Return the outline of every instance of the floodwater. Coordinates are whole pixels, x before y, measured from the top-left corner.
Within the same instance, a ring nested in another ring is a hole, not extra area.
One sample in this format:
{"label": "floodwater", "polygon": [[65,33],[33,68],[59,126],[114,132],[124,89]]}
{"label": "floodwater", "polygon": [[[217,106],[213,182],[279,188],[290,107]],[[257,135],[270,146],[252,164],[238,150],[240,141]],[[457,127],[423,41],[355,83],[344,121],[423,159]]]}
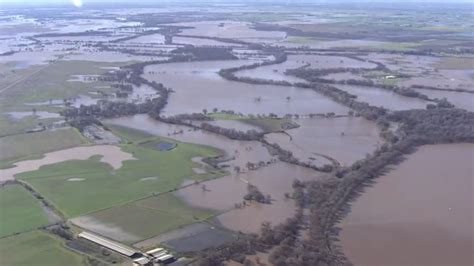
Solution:
{"label": "floodwater", "polygon": [[[243,173],[235,173],[225,177],[208,181],[202,184],[188,187],[178,190],[174,194],[190,205],[201,208],[212,209],[225,212],[216,218],[221,225],[232,230],[246,232],[258,232],[262,223],[268,221],[277,224],[283,222],[288,218],[293,216],[296,210],[294,201],[290,199],[285,198],[285,193],[293,194],[292,183],[296,178],[303,181],[323,178],[323,174],[309,169],[281,162],[277,162],[264,167],[251,171],[247,171]],[[270,195],[272,199],[272,204],[265,204],[253,203],[248,206],[240,208],[235,208],[235,204],[243,203],[243,197],[248,193],[247,188],[248,184],[254,185],[265,195]],[[205,184],[205,190],[201,185]]]}
{"label": "floodwater", "polygon": [[98,62],[121,62],[142,61],[146,61],[163,60],[167,59],[166,57],[154,56],[143,56],[131,55],[123,53],[118,52],[106,51],[81,51],[81,53],[76,53],[67,55],[63,60],[80,60]]}
{"label": "floodwater", "polygon": [[94,217],[91,215],[86,215],[88,216],[83,216],[72,219],[71,222],[80,227],[85,228],[90,231],[92,231],[108,237],[113,237],[114,240],[126,242],[132,242],[140,240],[142,237],[135,235],[112,223],[105,223],[104,221]]}
{"label": "floodwater", "polygon": [[421,147],[405,161],[383,177],[378,178],[375,185],[367,189],[352,205],[352,210],[342,223],[341,243],[345,254],[355,265],[372,266],[380,265],[395,266],[403,265],[438,266],[467,266],[474,265],[474,222],[473,218],[474,212],[474,144],[463,143],[459,144],[429,145]]}
{"label": "floodwater", "polygon": [[240,46],[242,45],[231,43],[222,42],[211,39],[197,38],[174,36],[173,39],[173,43],[176,44],[190,45],[199,46],[220,46],[233,47]]}
{"label": "floodwater", "polygon": [[260,127],[246,123],[242,121],[236,120],[215,120],[213,121],[206,121],[206,123],[224,128],[233,129],[240,131],[246,132],[247,131],[254,130],[260,132],[263,130]]}
{"label": "floodwater", "polygon": [[449,91],[444,91],[425,89],[417,89],[415,90],[426,95],[430,97],[431,98],[438,98],[440,99],[445,98],[454,105],[459,108],[465,109],[469,111],[473,111],[474,113],[474,93],[461,92]]}
{"label": "floodwater", "polygon": [[372,105],[380,107],[381,106],[394,111],[413,109],[425,109],[426,105],[431,103],[417,98],[408,97],[397,94],[391,91],[380,88],[372,87],[366,87],[350,85],[335,85],[336,87],[349,93],[357,96],[357,100],[362,102],[366,102]]}
{"label": "floodwater", "polygon": [[197,22],[174,23],[170,25],[188,26],[195,27],[191,29],[184,29],[182,32],[183,35],[195,35],[212,37],[231,38],[235,38],[235,36],[239,36],[239,40],[251,42],[270,43],[283,40],[286,36],[286,32],[272,31],[258,31],[251,28],[251,24],[246,22],[230,21],[201,21]]}
{"label": "floodwater", "polygon": [[39,119],[56,118],[61,116],[57,113],[48,112],[44,111],[38,111],[34,112],[30,111],[26,112],[27,111],[23,112],[11,112],[5,113],[14,120],[17,121],[22,119],[26,117],[33,116],[37,117]]}
{"label": "floodwater", "polygon": [[225,152],[230,161],[224,162],[232,167],[237,166],[244,168],[247,162],[257,163],[261,161],[269,162],[272,158],[267,149],[260,143],[256,141],[242,141],[232,140],[223,136],[201,130],[195,130],[187,126],[175,125],[165,123],[157,121],[145,114],[106,120],[103,122],[123,126],[147,132],[148,133],[177,140],[183,142],[198,144],[213,147]]}
{"label": "floodwater", "polygon": [[[301,114],[334,112],[338,114],[347,114],[348,108],[336,103],[328,98],[311,90],[293,87],[269,85],[255,85],[225,80],[216,73],[222,68],[255,63],[251,61],[236,60],[234,61],[211,61],[184,63],[158,64],[146,67],[144,77],[151,81],[161,82],[166,86],[172,88],[175,92],[170,95],[168,104],[164,109],[164,114],[171,115],[200,112],[204,109],[211,110],[215,108],[222,110],[231,110],[245,114],[265,114],[274,113],[280,116],[287,114]],[[289,102],[286,97],[292,98]]]}
{"label": "floodwater", "polygon": [[14,167],[6,169],[0,169],[0,181],[12,180],[16,174],[37,170],[42,166],[72,160],[85,160],[94,155],[102,155],[100,161],[108,164],[115,169],[119,169],[122,165],[123,161],[136,159],[132,155],[123,151],[118,146],[104,145],[98,145],[94,146],[87,146],[71,148],[48,153],[44,154],[43,158],[39,159],[21,161],[14,164]]}
{"label": "floodwater", "polygon": [[226,230],[223,230],[207,223],[195,223],[160,235],[134,244],[137,248],[149,248],[164,244],[169,247],[178,252],[184,252],[197,251],[222,245],[228,242],[235,240],[236,235],[233,233]]}
{"label": "floodwater", "polygon": [[164,35],[156,33],[157,34],[146,35],[135,38],[129,40],[123,41],[123,43],[127,43],[134,44],[138,43],[151,44],[149,43],[158,44],[164,44],[165,40],[165,39]]}
{"label": "floodwater", "polygon": [[337,68],[341,67],[346,68],[374,68],[376,65],[372,63],[360,60],[358,60],[342,56],[334,56],[310,54],[299,54],[295,55],[289,55],[286,61],[280,64],[270,65],[260,67],[253,69],[238,71],[235,76],[242,77],[248,77],[256,79],[261,79],[282,81],[295,82],[304,82],[304,80],[296,77],[285,75],[284,72],[289,69],[293,69],[308,65],[309,68],[320,69]]}
{"label": "floodwater", "polygon": [[[340,117],[336,118],[308,118],[296,120],[300,127],[288,130],[287,134],[277,133],[266,134],[265,137],[270,143],[277,143],[284,149],[291,151],[295,156],[305,162],[309,162],[319,166],[332,163],[328,160],[317,155],[322,154],[330,157],[338,161],[341,165],[348,166],[358,160],[365,158],[365,154],[370,154],[379,146],[384,142],[379,135],[379,131],[376,124],[361,117]],[[309,157],[314,157],[316,160],[308,160]]]}
{"label": "floodwater", "polygon": [[401,85],[406,86],[419,85],[435,87],[449,89],[462,89],[473,90],[474,78],[473,79],[474,70],[449,70],[442,69],[432,72],[411,78],[407,80],[400,82]]}

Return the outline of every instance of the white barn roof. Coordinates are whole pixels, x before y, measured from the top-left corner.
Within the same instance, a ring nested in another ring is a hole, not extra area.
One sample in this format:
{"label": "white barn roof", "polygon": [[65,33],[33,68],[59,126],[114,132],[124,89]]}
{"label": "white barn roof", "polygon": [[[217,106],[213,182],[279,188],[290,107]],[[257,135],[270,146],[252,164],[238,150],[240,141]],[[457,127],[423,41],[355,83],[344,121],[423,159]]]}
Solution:
{"label": "white barn roof", "polygon": [[156,260],[159,262],[165,261],[170,259],[173,258],[174,258],[174,256],[169,254],[165,255],[162,256],[157,258]]}
{"label": "white barn roof", "polygon": [[122,254],[130,257],[134,255],[137,251],[119,243],[112,241],[94,234],[90,233],[83,231],[85,232],[81,232],[78,236],[93,242]]}
{"label": "white barn roof", "polygon": [[164,248],[157,248],[150,250],[146,252],[146,253],[151,255],[157,253],[164,251]]}

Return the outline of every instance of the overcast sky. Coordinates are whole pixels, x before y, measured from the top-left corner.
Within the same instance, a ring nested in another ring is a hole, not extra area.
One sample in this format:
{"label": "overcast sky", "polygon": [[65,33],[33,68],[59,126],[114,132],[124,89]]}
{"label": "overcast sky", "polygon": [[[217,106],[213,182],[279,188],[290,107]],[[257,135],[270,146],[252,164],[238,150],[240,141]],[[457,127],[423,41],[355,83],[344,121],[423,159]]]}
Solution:
{"label": "overcast sky", "polygon": [[346,2],[376,2],[381,3],[385,2],[390,3],[394,3],[398,2],[403,3],[453,3],[457,2],[462,3],[473,3],[474,5],[474,0],[187,0],[183,1],[177,0],[0,0],[0,6],[2,3],[9,4],[18,4],[22,3],[33,4],[71,4],[78,1],[83,3],[85,6],[89,3],[117,3],[117,2],[134,4],[135,3],[146,3],[146,4],[170,2],[238,2],[269,2],[267,3],[284,2],[293,3],[297,1],[315,3],[323,3]]}

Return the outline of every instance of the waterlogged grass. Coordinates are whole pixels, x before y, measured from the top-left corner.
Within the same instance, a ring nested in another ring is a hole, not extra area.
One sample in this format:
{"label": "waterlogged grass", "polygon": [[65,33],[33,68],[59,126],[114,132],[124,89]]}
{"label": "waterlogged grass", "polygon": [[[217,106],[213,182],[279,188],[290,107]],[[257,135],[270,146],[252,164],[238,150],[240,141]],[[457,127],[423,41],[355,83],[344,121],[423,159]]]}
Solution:
{"label": "waterlogged grass", "polygon": [[52,131],[45,131],[41,132],[15,135],[8,136],[0,138],[0,161],[5,162],[5,167],[11,162],[21,159],[29,159],[33,157],[38,157],[43,154],[49,152],[73,147],[85,144],[87,143],[86,139],[74,128],[69,128],[65,129],[60,129]]}
{"label": "waterlogged grass", "polygon": [[[192,208],[188,206],[170,193],[163,194],[101,211],[88,215],[95,220],[110,226],[118,227],[128,234],[131,234],[143,240],[189,224],[205,220],[214,215],[215,213],[211,211]],[[114,238],[113,232],[108,237]]]}
{"label": "waterlogged grass", "polygon": [[34,231],[0,239],[0,265],[15,265],[58,266],[62,266],[67,265],[71,266],[80,265],[87,265],[84,257],[65,248],[63,242],[59,239],[42,231]]}
{"label": "waterlogged grass", "polygon": [[6,236],[31,230],[48,224],[48,220],[39,203],[33,196],[20,185],[8,185],[0,188],[0,237]]}
{"label": "waterlogged grass", "polygon": [[[190,161],[194,157],[211,157],[219,155],[216,150],[202,146],[180,143],[177,148],[170,151],[163,152],[148,148],[132,145],[123,145],[122,150],[132,154],[138,160],[131,160],[123,162],[123,167],[117,170],[112,169],[110,165],[100,162],[97,155],[87,160],[73,160],[41,167],[39,170],[17,175],[17,177],[26,181],[36,188],[43,196],[49,200],[62,212],[68,217],[73,217],[132,201],[157,193],[169,191],[178,187],[185,179],[198,180],[222,176],[226,172],[218,172],[196,175],[191,168],[198,167],[197,163]],[[78,178],[83,181],[70,181],[69,178]]]}
{"label": "waterlogged grass", "polygon": [[6,114],[2,114],[4,115],[0,115],[0,137],[16,134],[24,133],[28,130],[30,130],[38,126],[39,121],[45,125],[49,125],[54,122],[62,120],[62,118],[53,118],[39,119],[33,116],[29,116],[25,117],[20,120],[16,121],[11,120]]}
{"label": "waterlogged grass", "polygon": [[239,120],[249,118],[245,116],[241,116],[236,114],[218,113],[209,113],[208,116],[216,120]]}
{"label": "waterlogged grass", "polygon": [[397,51],[415,51],[419,47],[423,44],[422,43],[398,42],[400,43],[392,42],[394,43],[389,43],[374,47],[374,48],[382,50]]}
{"label": "waterlogged grass", "polygon": [[120,137],[120,138],[129,142],[137,142],[152,138],[156,137],[155,136],[145,132],[131,128],[126,127],[124,126],[107,124],[106,126],[116,135]]}
{"label": "waterlogged grass", "polygon": [[259,127],[266,132],[273,132],[282,130],[282,125],[286,123],[291,122],[291,119],[281,118],[257,118],[246,116],[241,116],[236,114],[216,113],[211,113],[207,115],[216,120],[239,120],[242,122]]}
{"label": "waterlogged grass", "polygon": [[62,99],[77,96],[92,91],[96,91],[95,86],[104,85],[100,82],[89,83],[77,82],[69,82],[73,75],[99,75],[107,72],[107,70],[100,67],[117,66],[117,63],[104,63],[85,61],[58,61],[51,64],[40,71],[32,75],[27,77],[9,88],[3,92],[4,96],[1,102],[2,106],[1,110],[17,110],[21,105],[25,109],[24,103],[46,101],[50,99]]}

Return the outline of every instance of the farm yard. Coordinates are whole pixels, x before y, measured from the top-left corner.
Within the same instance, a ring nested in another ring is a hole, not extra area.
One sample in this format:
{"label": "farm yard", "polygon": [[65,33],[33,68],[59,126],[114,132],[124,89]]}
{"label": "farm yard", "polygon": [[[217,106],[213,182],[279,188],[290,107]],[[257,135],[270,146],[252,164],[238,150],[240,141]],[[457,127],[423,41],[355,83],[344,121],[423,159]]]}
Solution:
{"label": "farm yard", "polygon": [[[84,0],[84,5],[41,8],[9,5],[0,11],[0,211],[0,265],[162,265],[177,260],[176,265],[295,265],[370,265],[415,264],[471,265],[467,221],[472,221],[470,196],[474,155],[474,84],[472,35],[473,19],[463,4],[394,4],[389,8],[382,3],[371,3],[369,7],[351,4],[275,3],[154,3],[150,6],[98,5]],[[386,233],[397,231],[396,241],[387,241]],[[443,251],[430,243],[438,241],[443,244]],[[423,249],[412,244],[424,241]],[[418,173],[430,173],[430,180]],[[146,251],[159,250],[156,256]],[[377,253],[381,246],[391,247]],[[386,221],[389,226],[372,221]]]}

